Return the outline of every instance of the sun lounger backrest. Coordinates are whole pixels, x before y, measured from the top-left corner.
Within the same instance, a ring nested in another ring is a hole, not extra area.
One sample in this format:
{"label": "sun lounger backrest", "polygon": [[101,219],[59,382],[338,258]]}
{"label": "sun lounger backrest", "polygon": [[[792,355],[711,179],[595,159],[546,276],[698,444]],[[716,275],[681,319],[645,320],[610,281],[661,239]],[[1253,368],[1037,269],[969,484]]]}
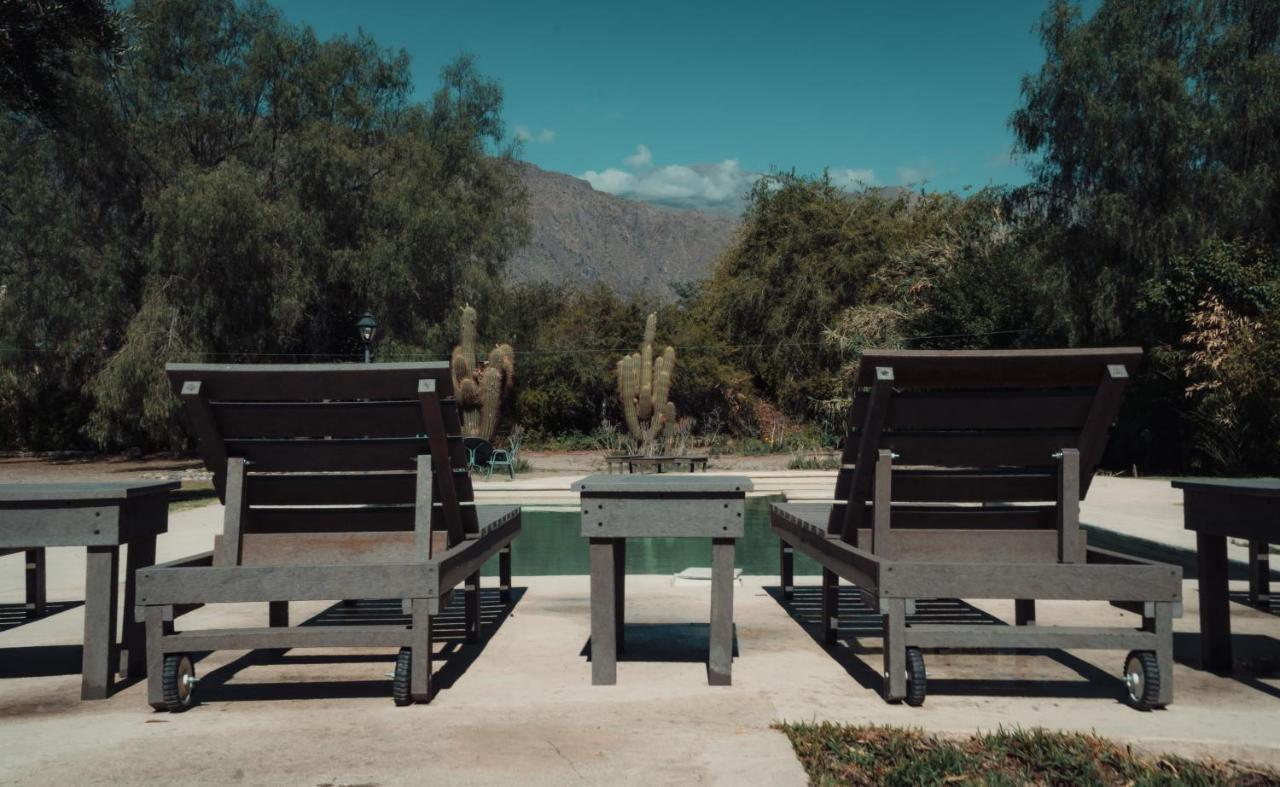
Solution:
{"label": "sun lounger backrest", "polygon": [[892,527],[985,527],[1039,529],[1054,527],[1051,508],[1030,506],[1010,507],[1001,504],[1057,501],[1058,454],[1065,449],[1079,450],[1079,494],[1083,498],[1105,447],[1107,431],[1117,415],[1124,388],[1141,359],[1140,348],[1012,351],[872,351],[860,359],[833,509],[828,524],[829,532],[852,539],[845,528],[866,528],[879,451],[892,451],[891,500],[898,504],[995,504],[996,508],[927,505],[895,507]]}
{"label": "sun lounger backrest", "polygon": [[[284,365],[209,365],[171,364],[166,368],[219,496],[227,506],[226,524],[214,557],[221,564],[409,562],[477,533],[477,519],[447,362],[431,363]],[[419,475],[431,478],[430,490],[419,489]]]}

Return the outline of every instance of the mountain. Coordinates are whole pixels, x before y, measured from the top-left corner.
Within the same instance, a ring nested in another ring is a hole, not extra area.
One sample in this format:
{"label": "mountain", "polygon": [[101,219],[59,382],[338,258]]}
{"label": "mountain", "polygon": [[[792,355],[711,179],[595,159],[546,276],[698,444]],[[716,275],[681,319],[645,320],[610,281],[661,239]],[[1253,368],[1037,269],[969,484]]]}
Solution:
{"label": "mountain", "polygon": [[585,288],[599,281],[625,296],[645,294],[659,301],[673,301],[677,296],[671,285],[706,279],[720,253],[728,247],[739,224],[736,218],[699,211],[667,208],[625,199],[594,190],[586,181],[564,174],[546,171],[524,162],[516,164],[528,193],[531,225],[531,242],[514,253],[507,268],[514,281],[549,281],[571,288]]}

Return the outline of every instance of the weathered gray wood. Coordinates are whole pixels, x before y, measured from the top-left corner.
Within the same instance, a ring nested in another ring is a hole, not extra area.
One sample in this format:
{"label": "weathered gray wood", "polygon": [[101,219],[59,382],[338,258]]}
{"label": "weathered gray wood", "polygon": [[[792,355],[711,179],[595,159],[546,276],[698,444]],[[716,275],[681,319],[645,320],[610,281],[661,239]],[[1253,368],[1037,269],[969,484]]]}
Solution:
{"label": "weathered gray wood", "polygon": [[0,483],[0,503],[21,503],[40,502],[65,503],[95,501],[121,501],[154,495],[167,496],[168,492],[180,488],[180,482],[172,481],[89,481],[81,482]]}
{"label": "weathered gray wood", "polygon": [[94,546],[87,549],[86,599],[85,604],[81,700],[105,699],[109,694],[113,684],[112,678],[115,671],[116,635],[118,592],[117,586],[119,549],[115,546]]}
{"label": "weathered gray wood", "polygon": [[1056,524],[1058,536],[1058,560],[1062,562],[1077,562],[1080,551],[1079,545],[1080,535],[1079,517],[1080,487],[1080,454],[1076,449],[1064,448],[1061,452],[1059,461],[1058,480],[1059,484],[1056,514]]}
{"label": "weathered gray wood", "polygon": [[466,577],[479,570],[480,566],[512,541],[521,530],[520,508],[503,508],[507,512],[477,538],[467,540],[437,555],[431,562],[432,566],[438,567],[439,585],[442,592],[454,587]]}
{"label": "weathered gray wood", "polygon": [[1199,611],[1201,630],[1201,667],[1206,670],[1231,674],[1234,665],[1230,632],[1230,614],[1228,586],[1226,537],[1206,532],[1197,532],[1197,568],[1199,592]]}
{"label": "weathered gray wood", "polygon": [[906,697],[906,650],[907,645],[906,610],[905,600],[901,598],[882,599],[880,604],[883,621],[883,654],[884,672],[883,697],[888,701],[896,701]]}
{"label": "weathered gray wood", "polygon": [[863,506],[857,505],[868,498],[868,487],[873,471],[873,459],[876,455],[895,380],[893,368],[887,366],[875,368],[874,378],[867,381],[870,391],[866,413],[860,432],[861,439],[856,441],[856,451],[852,454],[855,465],[852,471],[838,473],[835,496],[839,500],[845,500],[848,504],[843,511],[832,510],[827,532],[840,536],[847,543],[854,543],[856,532],[865,520]]}
{"label": "weathered gray wood", "polygon": [[1015,624],[1018,626],[1028,626],[1035,625],[1036,616],[1035,609],[1035,599],[1015,599]]}
{"label": "weathered gray wood", "polygon": [[1235,490],[1224,486],[1184,485],[1184,522],[1186,529],[1248,540],[1274,541],[1280,529],[1280,497],[1253,485],[1247,485]]}
{"label": "weathered gray wood", "polygon": [[165,710],[163,686],[163,668],[164,656],[162,641],[167,632],[164,620],[165,608],[158,606],[139,608],[143,615],[143,622],[146,634],[147,694],[148,702],[157,710]]}
{"label": "weathered gray wood", "polygon": [[279,649],[333,647],[388,647],[411,646],[413,640],[410,627],[383,625],[337,625],[331,626],[306,626],[192,630],[163,636],[161,642],[165,653],[252,649]]}
{"label": "weathered gray wood", "polygon": [[873,590],[878,587],[878,576],[882,565],[870,553],[859,550],[837,539],[828,537],[825,533],[810,528],[790,515],[785,506],[771,505],[771,528],[777,536],[787,538],[799,550],[824,566],[829,568],[843,578],[858,586]]}
{"label": "weathered gray wood", "polygon": [[836,644],[838,636],[839,606],[839,577],[832,571],[824,567],[822,571],[821,612],[821,620],[822,640],[825,645],[831,646]]}
{"label": "weathered gray wood", "polygon": [[780,582],[784,601],[792,601],[794,596],[794,548],[786,541],[779,538],[780,554]]}
{"label": "weathered gray wood", "polygon": [[710,685],[731,685],[733,646],[733,621],[734,563],[735,541],[731,538],[718,538],[712,540],[712,574],[708,679]]}
{"label": "weathered gray wood", "polygon": [[436,593],[438,569],[435,564],[404,563],[377,565],[187,567],[181,568],[149,568],[138,571],[138,601],[140,605],[277,601],[332,600],[368,597],[374,588],[379,596],[389,598],[433,597]]}
{"label": "weathered gray wood", "polygon": [[201,379],[176,379],[171,375],[171,381],[184,404],[184,414],[191,430],[197,438],[197,448],[206,467],[213,472],[212,484],[221,499],[224,495],[227,456],[226,447],[219,433],[209,400],[208,394]]}
{"label": "weathered gray wood", "polygon": [[[893,452],[882,449],[878,453],[874,482],[874,491],[872,525],[870,546],[872,554],[882,554],[887,550],[888,545],[891,515]],[[855,538],[854,543],[861,543]]]}
{"label": "weathered gray wood", "polygon": [[241,539],[248,511],[248,498],[246,488],[246,460],[240,456],[227,459],[227,473],[225,495],[224,521],[220,565],[233,566],[240,564]]}
{"label": "weathered gray wood", "polygon": [[1181,600],[1181,569],[1168,565],[1028,564],[917,562],[909,563],[893,562],[883,566],[880,576],[880,594],[910,598],[1018,598],[1095,600],[1162,601],[1177,602]]}
{"label": "weathered gray wood", "polygon": [[591,660],[593,685],[615,685],[617,680],[616,669],[616,633],[614,629],[616,618],[615,606],[614,553],[610,538],[591,538],[589,542],[591,613]]}
{"label": "weathered gray wood", "polygon": [[747,477],[738,475],[702,474],[676,475],[648,475],[633,477],[619,477],[606,474],[595,474],[584,478],[573,484],[572,489],[583,494],[600,495],[621,494],[634,497],[649,495],[659,497],[671,494],[710,495],[720,494],[731,495],[753,491],[752,482]]}
{"label": "weathered gray wood", "polygon": [[116,501],[65,502],[48,501],[0,503],[0,548],[15,548],[67,546],[96,546],[117,545],[123,540],[119,521],[121,506]]}
{"label": "weathered gray wood", "polygon": [[512,553],[510,544],[499,549],[499,564],[500,598],[501,604],[509,606],[512,600],[511,592],[512,584]]}
{"label": "weathered gray wood", "polygon": [[1119,627],[1017,626],[978,624],[915,624],[905,629],[905,645],[924,648],[999,648],[1022,649],[1054,648],[1127,650],[1131,649],[1156,650],[1158,642],[1154,634],[1140,629]]}
{"label": "weathered gray wood", "polygon": [[680,497],[648,498],[606,497],[584,492],[581,497],[582,506],[581,535],[588,538],[639,537],[668,537],[739,538],[745,534],[744,498],[740,492],[737,497],[702,497],[691,499]]}
{"label": "weathered gray wood", "polygon": [[1256,606],[1270,607],[1270,602],[1269,584],[1270,586],[1269,543],[1255,539],[1249,541],[1249,604]]}
{"label": "weathered gray wood", "polygon": [[451,398],[453,394],[448,362],[343,364],[166,364],[166,372],[177,392],[185,379],[202,381],[205,395],[211,400],[228,401],[270,401],[297,400],[312,401],[370,399],[394,400],[415,399],[419,380],[427,378],[435,380],[442,397]]}
{"label": "weathered gray wood", "polygon": [[457,503],[459,499],[447,444],[444,438],[444,426],[439,407],[439,398],[434,380],[424,379],[419,382],[418,395],[423,418],[430,438],[430,451],[440,499],[443,505],[440,514],[443,526],[438,528],[448,533],[448,545],[453,546],[464,538],[464,529]]}
{"label": "weathered gray wood", "polygon": [[47,586],[45,548],[34,548],[25,550],[24,576],[25,582],[25,613],[27,617],[33,619],[43,617],[47,611],[47,598],[46,594]]}
{"label": "weathered gray wood", "polygon": [[417,465],[414,518],[414,556],[419,561],[424,561],[430,558],[432,553],[433,483],[432,458],[426,455],[419,455],[416,459]]}
{"label": "weathered gray wood", "polygon": [[433,664],[433,653],[432,630],[433,622],[431,610],[433,605],[430,599],[414,599],[412,603],[411,658],[410,693],[415,702],[427,703],[432,699],[431,683]]}
{"label": "weathered gray wood", "polygon": [[1155,645],[1151,649],[1155,650],[1159,672],[1161,676],[1160,689],[1157,699],[1158,704],[1167,705],[1173,701],[1173,683],[1172,679],[1174,667],[1172,635],[1172,622],[1174,605],[1161,602],[1153,603],[1152,615],[1144,615],[1143,627],[1145,631],[1150,632],[1155,640]]}
{"label": "weathered gray wood", "polygon": [[[1129,383],[1128,368],[1122,363],[1109,364],[1103,369],[1095,398],[1081,433],[1078,447],[1081,452],[1081,466],[1088,470],[1080,479],[1080,495],[1085,495],[1092,480],[1093,470],[1101,459],[1106,445],[1107,432],[1118,417],[1122,396]],[[1136,371],[1136,363],[1131,366]]]}
{"label": "weathered gray wood", "polygon": [[625,619],[626,540],[622,538],[613,539],[614,586],[614,601],[616,644],[616,649],[619,654],[625,651]]}
{"label": "weathered gray wood", "polygon": [[138,570],[153,565],[155,561],[156,539],[155,534],[145,534],[134,539],[127,544],[124,604],[124,617],[121,623],[121,647],[119,671],[122,678],[133,678],[141,676],[147,667],[145,651],[146,645],[145,626],[136,619],[133,613],[136,605],[136,583],[134,579]]}

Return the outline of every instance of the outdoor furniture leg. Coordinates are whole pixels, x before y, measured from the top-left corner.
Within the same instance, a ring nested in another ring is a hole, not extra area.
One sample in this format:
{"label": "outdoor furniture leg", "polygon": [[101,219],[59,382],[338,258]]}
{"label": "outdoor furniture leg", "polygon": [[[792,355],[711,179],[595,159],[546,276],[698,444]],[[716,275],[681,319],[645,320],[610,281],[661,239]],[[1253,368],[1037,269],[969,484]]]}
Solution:
{"label": "outdoor furniture leg", "polygon": [[432,619],[429,599],[414,599],[412,603],[412,640],[410,662],[410,695],[415,702],[428,703],[431,699],[432,643]]}
{"label": "outdoor furniture leg", "polygon": [[1233,662],[1230,635],[1230,613],[1228,599],[1227,553],[1226,537],[1197,531],[1197,562],[1200,608],[1199,612],[1201,632],[1201,664],[1203,669],[1231,673]]}
{"label": "outdoor furniture leg", "polygon": [[733,649],[733,583],[735,539],[712,539],[712,575],[709,666],[708,675],[709,685],[731,686],[732,653]]}
{"label": "outdoor furniture leg", "polygon": [[1251,605],[1270,608],[1269,589],[1269,545],[1266,541],[1252,540],[1249,543],[1249,601]]}
{"label": "outdoor furniture leg", "polygon": [[499,559],[500,600],[503,605],[510,606],[511,602],[512,569],[511,564],[511,547],[509,543],[499,551]]}
{"label": "outdoor furniture leg", "polygon": [[268,610],[269,626],[273,628],[282,627],[288,627],[289,623],[289,601],[270,601]]}
{"label": "outdoor furniture leg", "polygon": [[465,585],[465,638],[467,642],[472,643],[479,641],[480,623],[480,573],[478,571],[466,578]]}
{"label": "outdoor furniture leg", "polygon": [[626,541],[623,537],[613,540],[614,601],[615,619],[616,650],[620,653],[625,650],[625,578],[626,570],[625,565]]}
{"label": "outdoor furniture leg", "polygon": [[110,694],[114,670],[112,657],[116,649],[116,632],[118,592],[119,547],[113,546],[88,546],[84,614],[84,627],[81,700],[104,699]]}
{"label": "outdoor furniture leg", "polygon": [[47,586],[45,548],[34,548],[25,550],[25,613],[27,618],[34,619],[43,617],[47,613],[46,590]]}
{"label": "outdoor furniture leg", "polygon": [[124,602],[124,618],[122,622],[122,646],[119,663],[119,673],[121,678],[133,678],[140,677],[146,669],[146,660],[145,625],[137,621],[134,612],[136,596],[136,574],[138,569],[151,566],[155,563],[156,535],[152,533],[136,538],[128,543],[127,548]]}
{"label": "outdoor furniture leg", "polygon": [[906,659],[905,626],[906,608],[905,599],[895,598],[882,601],[884,670],[884,699],[892,702],[906,697]]}
{"label": "outdoor furniture leg", "polygon": [[1167,705],[1173,701],[1173,655],[1172,632],[1173,605],[1169,602],[1154,602],[1153,617],[1144,616],[1143,629],[1157,634],[1156,656],[1160,677],[1161,675],[1160,689],[1157,701],[1159,705]]}
{"label": "outdoor furniture leg", "polygon": [[616,615],[615,608],[614,551],[611,538],[590,538],[589,551],[591,578],[591,645],[592,685],[616,685],[616,634],[614,630]]}
{"label": "outdoor furniture leg", "polygon": [[839,578],[835,573],[823,567],[822,574],[821,623],[822,627],[824,645],[836,645],[838,632],[839,604]]}
{"label": "outdoor furniture leg", "polygon": [[781,566],[780,575],[783,599],[788,602],[792,601],[794,596],[794,548],[786,542],[780,539],[780,562]]}
{"label": "outdoor furniture leg", "polygon": [[1015,621],[1016,625],[1021,626],[1034,625],[1036,616],[1034,599],[1015,599]]}
{"label": "outdoor furniture leg", "polygon": [[154,709],[162,711],[167,709],[164,699],[163,682],[163,671],[164,655],[161,648],[161,638],[167,631],[163,620],[164,608],[159,606],[150,606],[145,608],[144,617],[144,624],[147,642],[146,651],[147,679],[147,701]]}

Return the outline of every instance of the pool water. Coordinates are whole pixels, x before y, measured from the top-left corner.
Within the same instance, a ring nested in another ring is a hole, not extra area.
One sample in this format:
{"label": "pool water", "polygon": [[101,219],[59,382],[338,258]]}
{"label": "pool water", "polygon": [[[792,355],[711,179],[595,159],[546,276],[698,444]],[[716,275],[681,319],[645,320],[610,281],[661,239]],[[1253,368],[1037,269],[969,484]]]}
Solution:
{"label": "pool water", "polygon": [[[557,575],[585,575],[589,573],[588,540],[581,536],[581,515],[576,508],[560,511],[525,511],[522,515],[522,531],[512,544],[513,574],[526,576]],[[632,574],[674,574],[690,567],[710,567],[712,542],[706,538],[634,538],[627,540],[626,571]],[[777,575],[779,571],[779,542],[769,529],[768,512],[770,503],[783,501],[780,496],[747,498],[745,505],[745,536],[736,542],[735,565],[748,575]],[[820,573],[819,565],[803,555],[796,553],[794,566],[796,575],[816,575]],[[482,571],[483,575],[497,575],[497,562],[491,559]]]}

